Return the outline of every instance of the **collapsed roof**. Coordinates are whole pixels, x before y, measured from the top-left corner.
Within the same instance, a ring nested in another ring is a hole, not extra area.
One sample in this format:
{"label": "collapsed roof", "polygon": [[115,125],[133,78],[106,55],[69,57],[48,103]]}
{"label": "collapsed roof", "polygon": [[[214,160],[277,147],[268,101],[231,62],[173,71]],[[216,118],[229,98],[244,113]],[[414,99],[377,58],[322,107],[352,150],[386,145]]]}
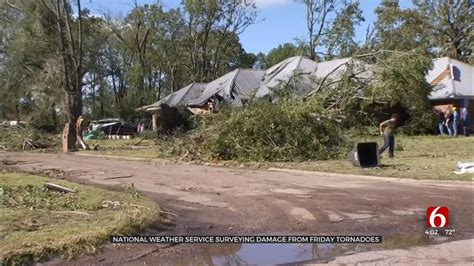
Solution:
{"label": "collapsed roof", "polygon": [[267,70],[243,69],[237,69],[226,74],[207,84],[199,83],[193,83],[150,105],[141,107],[140,110],[151,111],[158,110],[164,104],[170,107],[200,107],[207,103],[210,99],[215,97],[221,102],[225,102],[230,104],[235,107],[239,107],[243,105],[242,101],[250,98],[256,95],[257,98],[272,94],[274,90],[282,83],[288,85],[293,82],[292,88],[297,89],[293,94],[298,95],[307,92],[311,89],[312,81],[312,77],[321,78],[327,77],[336,78],[347,69],[347,65],[352,61],[351,58],[340,59],[318,63],[302,56],[294,56],[286,59]]}
{"label": "collapsed roof", "polygon": [[[298,86],[293,86],[293,88],[298,88],[298,90],[293,93],[299,94],[303,91],[307,91],[311,85],[310,75],[314,74],[318,64],[314,61],[301,56],[297,56],[288,58],[265,71],[264,79],[255,96],[258,98],[271,94],[280,84],[288,84],[296,81]],[[297,74],[301,78],[295,78]]]}
{"label": "collapsed roof", "polygon": [[233,106],[238,107],[243,106],[242,100],[248,99],[254,95],[260,84],[265,71],[261,70],[247,69],[237,69],[224,75],[209,83],[192,83],[160,100],[150,105],[139,108],[139,110],[150,111],[154,111],[160,109],[163,104],[173,108],[180,107],[189,107],[202,106],[207,103],[210,99],[215,97],[219,100],[230,104]]}
{"label": "collapsed roof", "polygon": [[372,77],[372,67],[358,59],[348,58],[337,59],[323,62],[316,62],[301,56],[289,58],[274,66],[266,71],[265,79],[263,82],[256,95],[257,98],[263,97],[267,95],[272,95],[281,84],[285,85],[285,90],[293,89],[292,94],[296,96],[304,95],[314,89],[313,85],[323,81],[338,80],[346,73],[350,65],[354,67],[354,75],[361,79]]}
{"label": "collapsed roof", "polygon": [[[301,56],[297,56],[288,58],[265,71],[250,69],[237,69],[226,74],[207,84],[199,83],[193,83],[173,93],[153,104],[139,109],[149,111],[157,110],[164,104],[170,107],[199,107],[205,105],[210,99],[215,98],[221,102],[225,102],[237,107],[242,106],[244,100],[254,96],[258,98],[273,94],[275,90],[282,84],[295,90],[291,93],[298,96],[311,91],[314,79],[339,80],[350,66],[354,66],[356,76],[361,79],[372,79],[374,75],[374,66],[368,65],[360,60],[352,58],[343,58],[319,63]],[[433,68],[425,78],[434,86],[430,99],[440,99],[466,97],[474,97],[472,82],[473,67],[448,57],[435,59]]]}
{"label": "collapsed roof", "polygon": [[207,84],[203,92],[196,98],[189,101],[188,106],[201,106],[209,101],[212,97],[217,97],[220,101],[225,102],[237,107],[243,106],[242,100],[247,99],[253,96],[260,85],[262,78],[264,75],[265,71],[261,70],[247,69],[237,69],[230,72]]}
{"label": "collapsed roof", "polygon": [[180,107],[187,107],[190,101],[199,97],[205,89],[207,84],[203,83],[192,83],[173,93],[150,105],[141,107],[141,110],[152,111],[160,109],[163,104],[173,108]]}

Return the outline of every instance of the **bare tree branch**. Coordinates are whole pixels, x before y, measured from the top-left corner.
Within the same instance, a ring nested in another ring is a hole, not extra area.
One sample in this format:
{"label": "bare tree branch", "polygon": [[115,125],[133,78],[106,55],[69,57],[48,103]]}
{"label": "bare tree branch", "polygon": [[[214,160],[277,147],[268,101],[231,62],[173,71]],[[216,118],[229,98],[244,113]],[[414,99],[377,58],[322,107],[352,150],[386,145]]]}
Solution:
{"label": "bare tree branch", "polygon": [[15,9],[22,12],[25,12],[24,9],[21,8],[16,5],[13,4],[8,1],[10,0],[4,0],[5,2],[10,8]]}

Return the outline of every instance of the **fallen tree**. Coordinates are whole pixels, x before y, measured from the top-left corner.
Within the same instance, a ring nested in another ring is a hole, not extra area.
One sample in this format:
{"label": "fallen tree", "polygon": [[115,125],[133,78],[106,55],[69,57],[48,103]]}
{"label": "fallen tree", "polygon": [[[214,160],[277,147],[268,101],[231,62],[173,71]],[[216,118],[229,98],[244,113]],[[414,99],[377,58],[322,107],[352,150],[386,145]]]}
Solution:
{"label": "fallen tree", "polygon": [[214,120],[216,124],[212,125],[214,132],[205,142],[205,148],[209,150],[212,156],[219,159],[228,160],[255,161],[297,161],[313,159],[330,159],[345,151],[345,142],[340,121],[333,111],[325,111],[320,102],[314,100],[304,101],[288,98],[283,98],[276,104],[264,101],[259,101],[252,104],[243,109],[235,109],[218,115]]}
{"label": "fallen tree", "polygon": [[49,134],[28,125],[17,125],[19,126],[6,127],[0,126],[0,149],[7,150],[32,150],[39,149],[52,148],[56,147],[59,143],[59,139],[55,135]]}

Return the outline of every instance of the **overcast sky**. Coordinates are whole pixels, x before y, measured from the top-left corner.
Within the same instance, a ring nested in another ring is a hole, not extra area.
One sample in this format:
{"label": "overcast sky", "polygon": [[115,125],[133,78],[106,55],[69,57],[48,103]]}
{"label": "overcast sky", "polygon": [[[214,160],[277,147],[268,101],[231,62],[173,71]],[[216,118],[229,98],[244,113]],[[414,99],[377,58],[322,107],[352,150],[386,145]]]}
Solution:
{"label": "overcast sky", "polygon": [[[257,23],[249,27],[240,37],[243,46],[246,51],[254,53],[263,52],[265,53],[281,44],[288,42],[295,42],[295,38],[306,38],[307,34],[305,12],[305,8],[303,4],[297,3],[293,0],[254,0],[258,9],[258,16]],[[109,11],[114,14],[124,16],[134,5],[134,0],[83,0],[82,5],[90,9],[92,13],[104,14]],[[366,32],[367,26],[372,24],[376,18],[374,14],[374,10],[380,2],[380,0],[360,0],[360,5],[366,20],[361,26],[357,27],[357,39],[363,40]],[[181,0],[162,0],[165,9],[178,7]],[[137,0],[138,5],[155,3],[157,0]],[[411,5],[411,0],[400,0],[401,7],[407,7]]]}

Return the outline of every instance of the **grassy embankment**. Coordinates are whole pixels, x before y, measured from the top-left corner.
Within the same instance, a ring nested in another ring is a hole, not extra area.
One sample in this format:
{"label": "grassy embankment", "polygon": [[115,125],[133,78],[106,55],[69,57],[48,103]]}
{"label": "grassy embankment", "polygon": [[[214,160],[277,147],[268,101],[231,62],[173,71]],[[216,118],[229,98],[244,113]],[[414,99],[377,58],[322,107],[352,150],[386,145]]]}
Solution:
{"label": "grassy embankment", "polygon": [[[395,158],[389,159],[388,154],[384,154],[381,159],[382,167],[365,169],[353,167],[347,159],[320,161],[292,162],[272,162],[246,163],[226,161],[216,162],[220,165],[259,167],[278,167],[317,171],[366,175],[421,179],[458,180],[473,180],[473,174],[457,175],[453,173],[457,161],[474,161],[474,137],[464,137],[452,138],[436,136],[397,136]],[[100,144],[100,154],[120,156],[137,157],[150,159],[155,158],[163,158],[175,160],[182,158],[183,154],[175,155],[179,144],[170,145],[157,143],[150,140],[142,141],[139,146],[133,146],[139,141],[135,140],[98,140],[90,143]],[[381,145],[383,141],[381,137],[360,138],[357,142],[368,141],[376,141]]]}
{"label": "grassy embankment", "polygon": [[[93,253],[113,234],[125,234],[135,232],[160,219],[160,210],[158,205],[152,201],[142,196],[132,187],[127,187],[121,192],[111,191],[90,186],[82,185],[66,181],[18,173],[1,173],[0,178],[0,230],[0,264],[21,264],[44,259],[53,256],[60,256],[64,258],[69,258],[80,252]],[[76,190],[76,193],[64,193],[43,189],[44,182],[52,182]]]}

